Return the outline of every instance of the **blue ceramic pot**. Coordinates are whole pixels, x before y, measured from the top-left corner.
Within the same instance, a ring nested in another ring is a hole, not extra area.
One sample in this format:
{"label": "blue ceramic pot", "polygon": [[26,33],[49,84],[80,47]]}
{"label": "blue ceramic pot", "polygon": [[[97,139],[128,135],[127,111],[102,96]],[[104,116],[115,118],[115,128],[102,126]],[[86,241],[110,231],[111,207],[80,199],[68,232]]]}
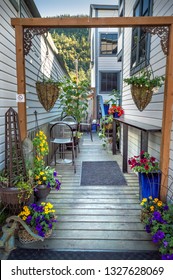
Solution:
{"label": "blue ceramic pot", "polygon": [[161,172],[157,172],[149,173],[148,174],[139,172],[138,174],[139,180],[139,187],[140,187],[139,191],[139,195],[140,201],[144,198],[149,198],[147,197],[152,196],[152,198],[159,198],[160,189],[161,177]]}
{"label": "blue ceramic pot", "polygon": [[108,115],[109,106],[111,105],[108,104],[104,104],[104,107],[105,115]]}
{"label": "blue ceramic pot", "polygon": [[114,112],[116,113],[113,113],[113,117],[115,118],[119,118],[118,112]]}

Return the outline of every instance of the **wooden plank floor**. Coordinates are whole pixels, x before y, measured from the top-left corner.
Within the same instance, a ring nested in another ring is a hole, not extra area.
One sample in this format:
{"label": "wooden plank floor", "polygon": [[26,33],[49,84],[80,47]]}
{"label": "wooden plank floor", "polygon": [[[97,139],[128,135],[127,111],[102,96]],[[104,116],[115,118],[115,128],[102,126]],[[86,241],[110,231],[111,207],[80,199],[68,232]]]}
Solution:
{"label": "wooden plank floor", "polygon": [[112,153],[103,149],[102,144],[97,135],[94,135],[94,140],[92,143],[88,134],[83,136],[80,145],[81,151],[76,159],[77,171],[75,175],[71,165],[57,165],[56,168],[59,174],[62,175],[62,186],[59,192],[53,191],[49,194],[48,201],[54,204],[57,212],[58,222],[52,236],[43,242],[37,242],[33,244],[28,244],[24,247],[33,248],[44,248],[58,250],[107,250],[116,251],[157,250],[157,248],[151,241],[150,235],[145,232],[143,224],[140,221],[140,207],[138,197],[139,190],[137,177],[133,174],[125,174],[128,186],[80,186],[81,170],[82,161],[105,161],[116,160],[121,168],[121,163],[122,159],[121,155],[112,155]]}

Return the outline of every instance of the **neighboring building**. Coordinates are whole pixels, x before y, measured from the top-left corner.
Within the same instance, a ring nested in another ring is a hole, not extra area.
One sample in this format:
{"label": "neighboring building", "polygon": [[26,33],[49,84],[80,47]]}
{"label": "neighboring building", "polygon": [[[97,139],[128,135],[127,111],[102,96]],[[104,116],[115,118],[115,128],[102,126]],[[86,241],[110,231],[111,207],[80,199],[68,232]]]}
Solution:
{"label": "neighboring building", "polygon": [[[4,167],[5,139],[5,113],[11,106],[17,111],[16,95],[17,91],[16,62],[15,37],[15,31],[11,24],[11,18],[20,17],[41,17],[33,0],[28,1],[26,0],[19,1],[15,0],[0,0],[0,20],[1,24],[0,29],[0,170]],[[25,56],[26,62],[26,91],[27,113],[27,125],[28,133],[32,132],[35,128],[36,124],[34,112],[37,111],[38,119],[38,124],[43,126],[44,130],[50,121],[60,116],[60,112],[58,108],[58,100],[54,108],[49,112],[45,111],[45,110],[40,103],[36,92],[35,83],[42,72],[49,77],[51,72],[51,77],[59,80],[62,77],[67,74],[66,70],[62,61],[59,57],[51,36],[46,37],[42,35],[43,36],[35,36],[32,40],[32,47],[28,55]],[[48,56],[45,55],[48,50]]]}
{"label": "neighboring building", "polygon": [[[122,55],[122,79],[138,74],[140,70],[147,66],[153,70],[153,74],[158,76],[165,75],[166,65],[166,55],[163,53],[160,42],[160,38],[156,35],[152,35],[148,32],[144,33],[141,28],[127,28],[121,29],[119,40],[119,45],[123,50],[118,49]],[[151,124],[162,127],[163,99],[164,101],[164,86],[161,87],[158,92],[153,94],[152,100],[148,106],[141,112],[136,108],[131,96],[130,87],[126,85],[128,84],[122,83],[123,88],[122,91],[122,105],[125,111],[125,117],[142,123]],[[120,0],[119,3],[120,8],[119,11],[119,16],[131,17],[136,16],[173,16],[173,4],[172,0],[165,1],[149,0],[144,1],[140,0]],[[128,157],[140,154],[140,144],[141,138],[140,130],[129,127],[128,138]],[[156,133],[149,133],[148,145],[149,153],[160,161],[161,132]],[[169,174],[173,177],[173,133],[171,133],[170,154]]]}
{"label": "neighboring building", "polygon": [[[103,101],[110,99],[109,93],[110,95],[113,89],[120,90],[120,86],[121,82],[120,83],[121,62],[118,62],[117,58],[118,52],[118,28],[105,28],[99,27],[101,28],[91,28],[90,34],[91,50],[91,87],[95,88],[95,92],[96,96],[100,95],[103,97]],[[92,4],[90,7],[90,17],[118,17],[118,11],[119,5],[96,5]],[[96,110],[98,109],[96,105]]]}

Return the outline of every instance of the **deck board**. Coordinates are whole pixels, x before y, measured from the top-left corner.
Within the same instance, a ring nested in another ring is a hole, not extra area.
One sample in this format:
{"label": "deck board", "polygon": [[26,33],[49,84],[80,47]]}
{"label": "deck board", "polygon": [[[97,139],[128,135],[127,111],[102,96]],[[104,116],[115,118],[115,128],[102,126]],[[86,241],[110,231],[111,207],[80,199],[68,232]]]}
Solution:
{"label": "deck board", "polygon": [[[56,210],[58,222],[52,236],[43,242],[35,242],[34,248],[44,248],[58,250],[91,250],[134,251],[157,250],[157,246],[151,241],[151,236],[144,231],[144,226],[140,221],[139,189],[137,176],[133,173],[124,175],[127,182],[127,186],[80,186],[82,161],[107,161],[116,160],[121,169],[122,158],[120,154],[112,155],[111,151],[104,150],[101,142],[97,135],[94,135],[94,141],[91,142],[89,135],[84,135],[80,145],[80,152],[76,160],[77,171],[75,175],[72,165],[57,165],[56,169],[62,177],[61,191],[52,190],[48,197],[48,201],[52,202]],[[33,248],[31,243],[26,245],[19,245],[29,248]]]}

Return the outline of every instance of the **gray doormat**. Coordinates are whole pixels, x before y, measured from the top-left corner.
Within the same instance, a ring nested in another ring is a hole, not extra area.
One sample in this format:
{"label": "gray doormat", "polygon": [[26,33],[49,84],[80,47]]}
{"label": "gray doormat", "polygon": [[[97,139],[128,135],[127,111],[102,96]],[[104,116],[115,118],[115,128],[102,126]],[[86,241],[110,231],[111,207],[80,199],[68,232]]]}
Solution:
{"label": "gray doormat", "polygon": [[85,186],[89,185],[93,186],[98,185],[102,186],[103,185],[117,185],[115,186],[127,185],[126,181],[120,168],[116,161],[83,161],[82,164],[81,182],[81,186]]}
{"label": "gray doormat", "polygon": [[38,249],[40,250],[33,249],[29,249],[19,248],[17,249],[12,251],[9,256],[7,260],[160,260],[161,258],[158,252],[156,251],[148,251],[140,252],[142,251],[136,252],[138,251],[128,252],[124,252],[102,251],[56,251],[45,249]]}

